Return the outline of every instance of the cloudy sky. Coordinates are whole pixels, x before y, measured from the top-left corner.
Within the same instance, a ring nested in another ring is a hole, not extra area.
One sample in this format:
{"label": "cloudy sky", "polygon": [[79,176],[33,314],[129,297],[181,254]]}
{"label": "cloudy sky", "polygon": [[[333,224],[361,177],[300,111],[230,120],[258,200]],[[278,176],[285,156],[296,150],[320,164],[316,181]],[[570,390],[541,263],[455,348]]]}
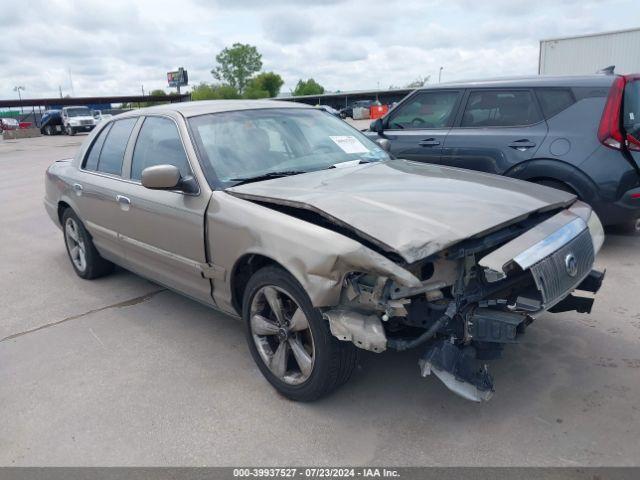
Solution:
{"label": "cloudy sky", "polygon": [[431,76],[431,82],[437,81],[439,67],[443,66],[443,81],[537,73],[539,39],[635,27],[640,26],[640,11],[636,0],[308,0],[123,0],[96,1],[31,0],[18,2],[0,11],[0,98],[15,98],[14,85],[25,86],[24,97],[57,96],[59,85],[64,93],[77,96],[139,94],[143,84],[146,91],[166,87],[166,72],[180,66],[189,70],[191,84],[213,81],[210,71],[220,50],[236,41],[256,45],[263,56],[264,69],[278,72],[285,80],[285,92],[294,87],[298,79],[313,77],[330,91],[396,86],[403,86],[419,77]]}

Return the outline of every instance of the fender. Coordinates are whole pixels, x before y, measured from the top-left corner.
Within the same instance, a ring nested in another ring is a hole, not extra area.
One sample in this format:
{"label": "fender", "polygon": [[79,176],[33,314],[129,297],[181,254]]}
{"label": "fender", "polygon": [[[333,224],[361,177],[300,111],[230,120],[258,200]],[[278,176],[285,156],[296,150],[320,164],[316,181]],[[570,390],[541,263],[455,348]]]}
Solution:
{"label": "fender", "polygon": [[588,203],[593,204],[601,201],[599,191],[596,185],[591,178],[578,168],[566,162],[556,159],[542,158],[540,159],[532,159],[518,164],[512,167],[503,174],[506,176],[522,180],[530,181],[541,179],[555,180],[564,183],[570,187],[576,192],[580,199]]}

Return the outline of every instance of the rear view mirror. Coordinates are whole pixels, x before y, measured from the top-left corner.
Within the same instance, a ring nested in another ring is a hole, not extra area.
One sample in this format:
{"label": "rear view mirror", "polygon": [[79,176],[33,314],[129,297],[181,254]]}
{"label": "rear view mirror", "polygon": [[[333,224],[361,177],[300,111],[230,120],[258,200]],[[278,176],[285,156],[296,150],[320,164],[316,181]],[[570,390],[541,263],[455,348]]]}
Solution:
{"label": "rear view mirror", "polygon": [[378,138],[374,141],[386,152],[390,152],[391,148],[391,143],[388,139],[384,138]]}
{"label": "rear view mirror", "polygon": [[371,131],[379,133],[383,133],[383,123],[382,118],[379,118],[370,123],[370,127],[369,127]]}
{"label": "rear view mirror", "polygon": [[141,182],[144,187],[151,189],[174,189],[179,185],[181,178],[180,172],[178,168],[172,165],[157,165],[143,169],[141,176]]}

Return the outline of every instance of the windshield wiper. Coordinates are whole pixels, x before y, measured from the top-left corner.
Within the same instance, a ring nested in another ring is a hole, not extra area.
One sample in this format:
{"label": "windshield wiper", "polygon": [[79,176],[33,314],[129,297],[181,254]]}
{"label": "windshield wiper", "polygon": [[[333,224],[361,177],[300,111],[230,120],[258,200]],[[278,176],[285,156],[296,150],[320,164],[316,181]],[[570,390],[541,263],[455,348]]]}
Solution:
{"label": "windshield wiper", "polygon": [[251,177],[235,178],[228,179],[231,181],[238,182],[233,186],[236,186],[254,182],[257,182],[270,179],[283,177],[306,173],[306,171],[288,170],[283,171],[278,171],[270,172]]}

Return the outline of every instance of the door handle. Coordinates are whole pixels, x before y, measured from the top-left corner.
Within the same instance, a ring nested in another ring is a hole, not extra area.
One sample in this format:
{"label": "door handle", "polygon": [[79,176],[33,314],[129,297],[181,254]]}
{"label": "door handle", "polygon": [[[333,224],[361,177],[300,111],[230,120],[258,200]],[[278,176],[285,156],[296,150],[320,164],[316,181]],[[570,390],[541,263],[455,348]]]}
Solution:
{"label": "door handle", "polygon": [[77,196],[81,196],[82,195],[83,187],[82,185],[78,183],[74,183],[72,187]]}
{"label": "door handle", "polygon": [[433,138],[429,138],[418,142],[418,145],[421,146],[425,147],[432,146],[436,146],[440,145],[440,141],[437,140]]}
{"label": "door handle", "polygon": [[520,139],[508,144],[509,147],[519,151],[525,151],[536,146],[536,144],[527,139]]}
{"label": "door handle", "polygon": [[130,208],[131,202],[129,198],[125,196],[121,195],[116,195],[116,199],[119,204],[121,209],[124,211],[128,211]]}

